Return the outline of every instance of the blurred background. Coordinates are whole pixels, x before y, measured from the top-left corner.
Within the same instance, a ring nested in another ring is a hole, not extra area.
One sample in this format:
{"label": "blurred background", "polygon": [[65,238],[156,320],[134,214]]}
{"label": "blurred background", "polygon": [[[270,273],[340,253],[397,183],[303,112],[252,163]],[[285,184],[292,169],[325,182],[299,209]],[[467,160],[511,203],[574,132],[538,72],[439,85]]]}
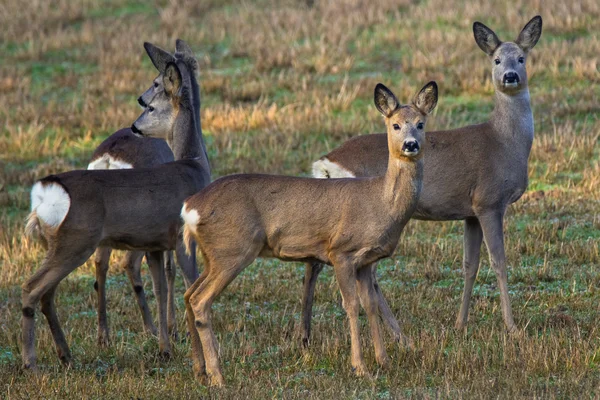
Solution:
{"label": "blurred background", "polygon": [[[484,396],[497,394],[500,387],[513,393],[552,393],[598,388],[600,353],[598,313],[600,276],[600,152],[598,148],[600,125],[600,3],[596,0],[567,1],[351,0],[328,1],[256,0],[175,0],[169,1],[93,0],[3,0],[0,4],[0,379],[14,396],[38,395],[19,374],[18,323],[20,316],[20,284],[35,271],[44,254],[39,245],[22,237],[23,221],[29,210],[29,191],[34,180],[50,174],[87,166],[93,149],[112,132],[130,125],[141,112],[136,100],[158,74],[142,49],[145,40],[173,52],[176,38],[186,40],[200,63],[201,117],[214,178],[230,173],[255,172],[308,175],[311,163],[354,135],[384,131],[382,118],[373,105],[374,84],[384,82],[405,104],[429,80],[436,80],[440,89],[439,105],[427,125],[428,131],[484,122],[494,107],[490,61],[473,40],[472,23],[479,20],[494,30],[503,41],[512,41],[533,15],[543,16],[543,35],[526,62],[536,130],[530,161],[530,190],[509,211],[506,226],[512,302],[517,322],[529,335],[507,345],[503,335],[494,276],[483,252],[468,338],[447,330],[452,326],[462,290],[462,223],[409,223],[395,257],[380,267],[382,289],[420,351],[389,350],[396,366],[372,382],[354,380],[347,367],[348,343],[344,316],[330,270],[323,274],[315,308],[315,347],[301,358],[295,330],[300,306],[302,265],[259,261],[232,284],[217,310],[220,334],[240,330],[239,336],[220,338],[226,373],[243,395],[326,397],[343,394],[371,397],[473,393]],[[95,296],[92,289],[94,271],[89,262],[61,285],[58,307],[76,357],[83,363],[67,379],[56,365],[48,329],[40,328],[39,355],[48,368],[39,379],[54,379],[46,398],[85,389],[102,397],[102,382],[120,395],[150,397],[163,393],[184,397],[198,389],[191,380],[186,343],[180,344],[174,361],[164,368],[154,357],[155,339],[129,335],[139,317],[122,271],[115,265],[108,311],[120,347],[105,351],[95,347]],[[273,374],[276,369],[287,371],[284,378]]]}

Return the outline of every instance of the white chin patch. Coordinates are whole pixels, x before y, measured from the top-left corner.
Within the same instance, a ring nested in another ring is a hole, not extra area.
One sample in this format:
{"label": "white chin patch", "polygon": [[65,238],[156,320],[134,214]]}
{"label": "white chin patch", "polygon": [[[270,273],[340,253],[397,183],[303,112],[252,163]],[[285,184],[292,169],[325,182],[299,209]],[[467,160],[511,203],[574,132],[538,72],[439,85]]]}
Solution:
{"label": "white chin patch", "polygon": [[183,220],[185,225],[189,228],[191,232],[196,233],[196,228],[199,222],[199,215],[196,209],[187,210],[187,206],[184,202],[181,212],[181,216]]}
{"label": "white chin patch", "polygon": [[36,212],[39,219],[51,227],[58,228],[65,218],[69,210],[71,201],[69,195],[60,184],[52,182],[50,183],[36,182],[32,188],[31,195],[31,210]]}
{"label": "white chin patch", "polygon": [[403,154],[408,157],[413,157],[419,154],[419,151],[403,151]]}
{"label": "white chin patch", "polygon": [[322,158],[322,159],[315,161],[312,166],[312,174],[314,178],[354,178],[355,176],[352,172],[346,169],[340,165],[334,162],[329,161],[327,158]]}
{"label": "white chin patch", "polygon": [[116,158],[108,154],[103,154],[101,157],[94,160],[88,165],[88,170],[95,170],[118,169],[132,169],[133,165],[132,164]]}
{"label": "white chin patch", "polygon": [[520,84],[517,82],[513,82],[509,83],[504,83],[504,86],[509,88],[513,88],[518,86]]}

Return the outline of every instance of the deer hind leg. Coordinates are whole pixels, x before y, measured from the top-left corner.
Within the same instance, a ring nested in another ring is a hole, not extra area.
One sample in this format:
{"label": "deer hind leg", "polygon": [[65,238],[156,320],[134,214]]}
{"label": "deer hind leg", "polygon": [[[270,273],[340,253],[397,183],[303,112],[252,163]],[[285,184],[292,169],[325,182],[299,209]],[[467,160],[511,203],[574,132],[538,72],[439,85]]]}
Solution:
{"label": "deer hind leg", "polygon": [[178,336],[176,318],[175,291],[175,278],[176,272],[173,257],[173,253],[170,251],[164,251],[165,269],[167,281],[167,290],[168,294],[167,305],[167,317],[168,331],[172,338],[177,342]]}
{"label": "deer hind leg", "polygon": [[372,269],[373,265],[369,265],[361,268],[357,271],[357,279],[360,301],[367,314],[371,331],[377,361],[382,367],[387,368],[389,361],[383,342],[379,325],[379,298],[374,286],[373,277],[374,275]]}
{"label": "deer hind leg", "polygon": [[351,339],[351,364],[354,371],[358,376],[369,375],[368,370],[364,362],[361,349],[358,317],[360,304],[356,288],[356,266],[352,263],[345,260],[340,262],[334,262],[334,269],[342,297],[343,306],[347,314],[349,322]]}
{"label": "deer hind leg", "polygon": [[311,331],[312,307],[313,307],[314,293],[317,280],[319,274],[322,270],[324,265],[318,262],[307,262],[305,269],[305,276],[303,284],[302,315],[302,343],[304,347],[308,347]]}
{"label": "deer hind leg", "polygon": [[153,282],[158,306],[158,324],[159,350],[162,357],[169,358],[171,355],[171,347],[168,334],[167,323],[167,297],[166,278],[164,268],[164,251],[155,251],[153,252],[147,252],[146,256]]}
{"label": "deer hind leg", "polygon": [[93,243],[86,247],[81,247],[75,251],[62,254],[57,252],[57,246],[52,244],[39,270],[22,285],[22,359],[24,368],[36,369],[35,334],[35,305],[49,292],[53,292],[44,298],[44,309],[55,343],[60,360],[66,364],[70,363],[71,355],[55,311],[53,301],[55,288],[66,276],[86,261],[93,253],[98,243]]}
{"label": "deer hind leg", "polygon": [[141,266],[144,255],[144,252],[136,251],[128,251],[125,255],[123,266],[133,289],[136,300],[141,313],[145,331],[157,336],[158,332],[153,320],[146,298],[143,282],[141,276]]}
{"label": "deer hind leg", "polygon": [[206,277],[195,289],[189,298],[190,303],[195,319],[194,323],[200,338],[206,364],[206,371],[209,386],[224,386],[224,379],[220,367],[218,357],[218,345],[212,327],[211,307],[214,300],[242,270],[254,261],[261,249],[254,246],[238,257],[205,258],[205,267],[208,271]]}
{"label": "deer hind leg", "polygon": [[106,292],[106,279],[109,266],[110,257],[112,250],[108,247],[100,247],[96,249],[94,260],[96,279],[94,286],[98,297],[97,308],[98,326],[97,341],[99,346],[107,346],[110,340],[109,335],[109,329],[107,319]]}
{"label": "deer hind leg", "polygon": [[466,218],[464,224],[464,237],[463,270],[465,281],[461,306],[455,324],[455,328],[460,330],[465,328],[467,324],[471,297],[474,284],[478,272],[480,261],[480,252],[483,234],[481,226],[477,218]]}
{"label": "deer hind leg", "polygon": [[513,332],[517,329],[514,322],[510,302],[508,287],[508,282],[504,244],[503,233],[503,213],[497,212],[479,216],[479,219],[490,258],[490,262],[496,274],[500,291],[501,306],[505,324],[508,332]]}

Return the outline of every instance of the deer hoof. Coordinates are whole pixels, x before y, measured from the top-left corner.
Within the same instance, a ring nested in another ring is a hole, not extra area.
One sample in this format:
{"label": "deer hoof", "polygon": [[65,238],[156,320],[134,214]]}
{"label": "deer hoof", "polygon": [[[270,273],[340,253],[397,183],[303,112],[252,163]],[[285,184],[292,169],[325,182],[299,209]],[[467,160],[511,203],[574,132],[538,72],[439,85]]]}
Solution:
{"label": "deer hoof", "polygon": [[376,360],[379,365],[382,369],[388,369],[389,367],[390,361],[388,356],[386,355],[380,357],[376,357]]}
{"label": "deer hoof", "polygon": [[370,375],[366,366],[362,363],[355,366],[353,366],[352,369],[353,373],[357,376],[362,377],[366,377],[370,376]]}
{"label": "deer hoof", "polygon": [[208,386],[213,387],[223,387],[225,384],[223,376],[220,373],[218,374],[208,376]]}
{"label": "deer hoof", "polygon": [[163,360],[169,360],[173,357],[172,356],[171,350],[161,350],[159,354],[160,358]]}
{"label": "deer hoof", "polygon": [[110,340],[108,334],[99,334],[97,340],[98,346],[103,347],[108,347],[110,343]]}

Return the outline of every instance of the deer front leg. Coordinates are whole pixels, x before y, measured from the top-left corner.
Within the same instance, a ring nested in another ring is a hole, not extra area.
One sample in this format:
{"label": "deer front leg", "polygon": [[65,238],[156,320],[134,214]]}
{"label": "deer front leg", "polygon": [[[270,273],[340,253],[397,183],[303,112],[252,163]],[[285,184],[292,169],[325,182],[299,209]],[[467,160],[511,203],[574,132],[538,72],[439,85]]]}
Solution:
{"label": "deer front leg", "polygon": [[146,252],[146,256],[154,284],[157,298],[158,310],[159,349],[162,356],[168,358],[171,356],[171,348],[168,334],[167,323],[167,301],[166,278],[164,268],[164,251]]}
{"label": "deer front leg", "polygon": [[479,216],[479,219],[483,233],[484,238],[490,257],[490,262],[496,274],[500,291],[501,306],[505,324],[509,334],[517,330],[516,326],[514,322],[509,297],[507,273],[503,234],[503,213],[497,212]]}
{"label": "deer front leg", "polygon": [[308,347],[311,331],[311,327],[312,311],[315,287],[319,273],[323,270],[323,264],[316,262],[307,262],[305,269],[305,276],[303,284],[302,315],[302,343],[304,347]]}
{"label": "deer front leg", "polygon": [[144,254],[143,252],[135,251],[129,251],[125,253],[124,265],[124,269],[132,286],[140,312],[141,312],[145,331],[157,336],[158,332],[152,318],[152,315],[149,309],[145,294],[143,282],[141,276],[141,265]]}
{"label": "deer front leg", "polygon": [[334,268],[336,277],[342,296],[342,300],[343,306],[347,314],[349,322],[351,339],[351,364],[353,369],[357,376],[362,376],[369,375],[368,370],[364,362],[361,349],[360,340],[358,316],[359,312],[359,300],[356,289],[356,266],[352,263],[345,260],[340,262],[334,263]]}
{"label": "deer front leg", "polygon": [[176,320],[175,293],[174,285],[175,283],[175,276],[176,272],[173,257],[173,253],[170,251],[164,251],[165,269],[167,280],[167,291],[168,295],[167,306],[167,316],[168,332],[174,340],[178,339]]}
{"label": "deer front leg", "polygon": [[471,297],[474,284],[478,272],[480,261],[480,252],[483,234],[479,221],[475,218],[467,218],[464,222],[464,238],[463,261],[463,271],[465,280],[461,306],[455,324],[455,328],[459,330],[464,329],[467,324]]}
{"label": "deer front leg", "polygon": [[371,331],[372,338],[374,345],[377,363],[384,368],[388,367],[389,361],[383,342],[379,325],[379,318],[378,313],[379,307],[378,296],[374,286],[373,277],[372,264],[358,269],[357,274],[357,279],[360,301],[367,314]]}
{"label": "deer front leg", "polygon": [[370,267],[374,289],[377,297],[379,311],[383,319],[392,333],[395,341],[400,343],[406,347],[412,347],[412,341],[402,333],[400,325],[393,313],[382,292],[378,283],[376,273],[376,268],[377,264],[373,263]]}
{"label": "deer front leg", "polygon": [[200,276],[186,291],[184,295],[184,301],[186,309],[186,322],[191,341],[192,351],[193,370],[196,377],[200,382],[200,383],[205,385],[207,384],[206,363],[204,357],[202,345],[195,322],[195,316],[191,305],[190,298],[200,285],[206,278],[208,274],[206,267]]}
{"label": "deer front leg", "polygon": [[108,247],[100,247],[96,249],[94,261],[96,273],[96,279],[94,286],[98,296],[97,309],[98,326],[97,341],[99,346],[108,346],[110,339],[107,319],[106,292],[106,279],[109,266],[110,257],[112,250]]}

